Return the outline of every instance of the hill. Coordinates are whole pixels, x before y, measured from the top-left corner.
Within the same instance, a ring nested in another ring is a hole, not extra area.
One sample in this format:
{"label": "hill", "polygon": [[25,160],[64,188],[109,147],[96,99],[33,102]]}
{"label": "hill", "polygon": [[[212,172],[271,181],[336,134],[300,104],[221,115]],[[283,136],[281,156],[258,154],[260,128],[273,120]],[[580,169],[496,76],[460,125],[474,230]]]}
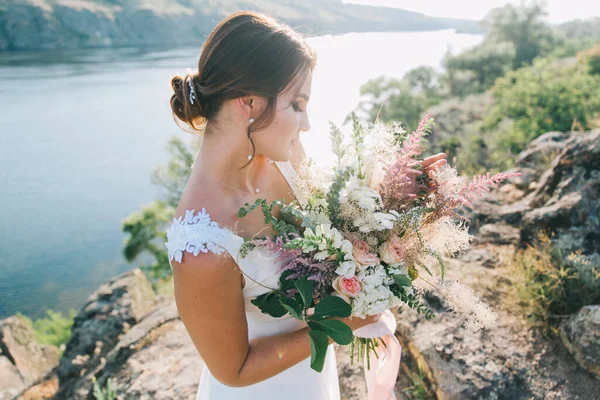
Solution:
{"label": "hill", "polygon": [[451,29],[472,32],[480,29],[476,21],[434,18],[418,13],[392,8],[345,4],[338,0],[306,0],[300,3],[289,0],[268,1],[264,0],[245,1],[229,0],[22,0],[0,0],[0,51],[85,48],[123,46],[181,46],[201,44],[217,22],[232,12],[246,9],[267,13],[308,35],[338,34],[347,32],[384,31],[413,31]]}

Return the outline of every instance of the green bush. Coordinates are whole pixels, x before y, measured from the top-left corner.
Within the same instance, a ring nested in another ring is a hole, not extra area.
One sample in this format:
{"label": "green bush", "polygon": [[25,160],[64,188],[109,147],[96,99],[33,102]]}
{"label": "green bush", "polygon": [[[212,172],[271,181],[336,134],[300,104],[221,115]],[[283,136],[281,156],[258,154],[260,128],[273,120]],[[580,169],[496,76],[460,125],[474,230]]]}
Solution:
{"label": "green bush", "polygon": [[517,253],[514,259],[515,276],[514,292],[520,304],[524,309],[530,321],[535,325],[550,327],[585,306],[600,301],[600,265],[593,268],[586,264],[586,275],[578,267],[578,263],[584,262],[580,254],[574,253],[565,258],[561,252],[552,242],[549,236],[541,232],[537,241]]}
{"label": "green bush", "polygon": [[38,344],[50,344],[59,347],[63,344],[66,344],[71,335],[71,329],[77,312],[71,308],[69,316],[65,316],[60,312],[50,310],[46,310],[46,317],[34,320],[20,313],[15,314],[25,321],[34,331]]}
{"label": "green bush", "polygon": [[444,98],[439,74],[432,67],[419,67],[408,72],[401,80],[393,78],[388,79],[381,77],[373,79],[362,85],[360,89],[361,101],[358,108],[368,115],[368,120],[372,122],[378,117],[380,121],[388,121],[393,120],[403,122],[403,126],[417,126],[427,109],[433,105],[437,104]]}
{"label": "green bush", "polygon": [[514,71],[499,79],[492,90],[495,100],[494,110],[487,121],[487,127],[493,130],[501,120],[507,118],[513,121],[512,128],[504,132],[497,139],[501,147],[509,149],[511,153],[517,154],[532,140],[544,133],[551,131],[567,132],[575,129],[588,130],[596,126],[600,108],[600,76],[587,74],[587,65],[580,63],[565,63],[546,59],[536,60],[533,66]]}
{"label": "green bush", "polygon": [[587,66],[587,70],[590,75],[600,75],[600,43],[599,43],[587,50],[583,51],[578,54],[578,58],[579,62]]}
{"label": "green bush", "polygon": [[109,377],[106,382],[107,384],[105,388],[101,388],[98,383],[95,375],[92,380],[94,386],[93,391],[94,398],[97,400],[117,400],[118,394],[112,384],[112,378]]}
{"label": "green bush", "polygon": [[463,97],[470,94],[484,92],[494,84],[497,78],[504,76],[506,72],[512,69],[515,56],[515,49],[513,44],[509,42],[496,43],[484,42],[485,43],[472,49],[464,53],[454,56],[446,56],[444,60],[444,65],[447,71],[444,80],[447,84],[452,95]]}

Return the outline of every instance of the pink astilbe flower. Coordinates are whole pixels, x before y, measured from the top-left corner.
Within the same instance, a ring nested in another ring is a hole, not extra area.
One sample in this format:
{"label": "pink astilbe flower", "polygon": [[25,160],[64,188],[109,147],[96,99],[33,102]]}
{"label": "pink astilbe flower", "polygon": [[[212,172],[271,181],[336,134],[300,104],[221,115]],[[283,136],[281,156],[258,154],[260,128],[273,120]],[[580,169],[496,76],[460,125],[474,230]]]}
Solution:
{"label": "pink astilbe flower", "polygon": [[472,201],[486,192],[490,192],[490,187],[494,187],[503,181],[510,178],[523,175],[520,173],[498,173],[491,177],[489,171],[486,175],[474,176],[472,181],[462,189],[459,195],[461,200],[466,207],[472,208]]}
{"label": "pink astilbe flower", "polygon": [[295,258],[299,257],[302,253],[302,249],[284,249],[284,243],[299,236],[295,234],[289,234],[285,240],[281,237],[257,239],[252,240],[251,243],[258,247],[263,248],[274,254],[277,254],[277,262],[280,263],[280,271],[284,270],[286,265],[293,264]]}
{"label": "pink astilbe flower", "polygon": [[411,201],[416,199],[420,190],[427,189],[426,186],[417,182],[417,177],[423,174],[421,161],[414,159],[424,151],[421,141],[426,133],[427,126],[431,123],[428,113],[420,123],[416,131],[412,132],[404,141],[396,157],[396,161],[391,165],[385,169],[385,175],[380,185],[379,189],[384,205],[386,209],[399,209]]}
{"label": "pink astilbe flower", "polygon": [[[331,283],[337,275],[335,271],[337,263],[333,261],[319,261],[314,258],[315,251],[309,253],[305,253],[300,249],[288,249],[284,248],[284,243],[298,236],[295,234],[289,234],[286,239],[281,237],[258,239],[252,240],[253,245],[266,249],[270,252],[277,255],[276,261],[279,265],[278,272],[291,271],[286,279],[297,279],[306,276],[308,280],[315,280],[315,299],[320,299],[327,296],[331,291]],[[295,289],[290,289],[287,295],[292,296],[298,291]]]}
{"label": "pink astilbe flower", "polygon": [[[475,199],[507,179],[523,175],[520,173],[499,173],[493,176],[489,172],[485,175],[475,175],[470,182],[466,177],[458,176],[457,170],[447,164],[435,172],[430,183],[433,189],[430,199],[433,199],[433,207],[436,209],[435,214],[438,218],[445,215],[461,218],[455,211],[465,207],[472,208],[472,203]],[[431,221],[430,217],[427,221]]]}

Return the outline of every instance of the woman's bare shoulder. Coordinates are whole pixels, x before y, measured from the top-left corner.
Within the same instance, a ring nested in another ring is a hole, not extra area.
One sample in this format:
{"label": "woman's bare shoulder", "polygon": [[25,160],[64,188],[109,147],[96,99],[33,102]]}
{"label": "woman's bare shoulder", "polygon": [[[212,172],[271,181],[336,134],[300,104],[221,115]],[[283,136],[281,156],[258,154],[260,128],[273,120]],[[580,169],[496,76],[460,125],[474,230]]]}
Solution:
{"label": "woman's bare shoulder", "polygon": [[185,215],[187,210],[194,210],[197,212],[204,209],[209,216],[210,214],[210,219],[222,227],[230,225],[234,220],[234,218],[237,214],[237,209],[230,202],[219,186],[204,182],[190,180],[186,186],[179,201],[175,214],[175,218]]}

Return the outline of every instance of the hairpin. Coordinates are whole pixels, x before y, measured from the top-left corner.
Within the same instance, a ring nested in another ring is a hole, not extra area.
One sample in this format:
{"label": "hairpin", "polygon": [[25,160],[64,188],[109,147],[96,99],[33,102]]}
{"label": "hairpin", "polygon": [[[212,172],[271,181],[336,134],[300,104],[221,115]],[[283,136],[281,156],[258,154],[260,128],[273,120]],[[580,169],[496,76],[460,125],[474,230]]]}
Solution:
{"label": "hairpin", "polygon": [[192,82],[192,78],[190,77],[188,77],[188,85],[190,90],[189,93],[190,101],[193,106],[195,99],[195,94]]}

